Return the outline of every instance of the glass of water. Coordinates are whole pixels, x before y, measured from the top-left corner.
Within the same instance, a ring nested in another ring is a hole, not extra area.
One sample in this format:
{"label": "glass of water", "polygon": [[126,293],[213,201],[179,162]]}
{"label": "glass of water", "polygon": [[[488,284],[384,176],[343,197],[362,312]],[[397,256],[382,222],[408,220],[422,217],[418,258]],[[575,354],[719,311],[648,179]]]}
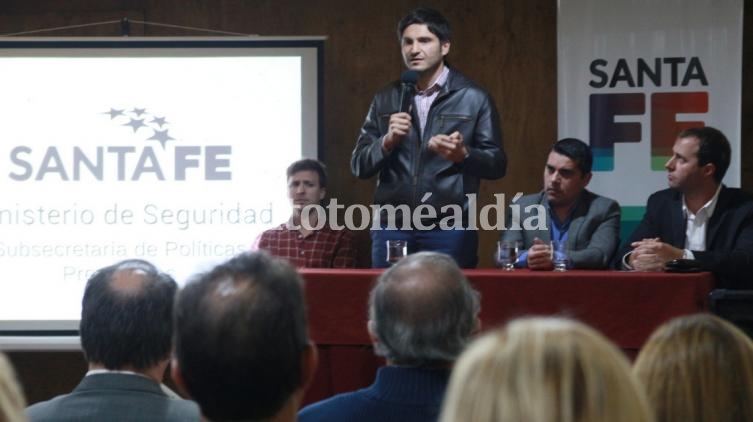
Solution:
{"label": "glass of water", "polygon": [[497,253],[495,258],[498,265],[506,271],[510,271],[514,269],[517,259],[520,246],[520,241],[498,241]]}
{"label": "glass of water", "polygon": [[388,263],[393,264],[400,260],[408,254],[408,242],[405,240],[387,240],[387,259],[386,259]]}
{"label": "glass of water", "polygon": [[554,267],[554,271],[566,271],[568,266],[569,260],[569,252],[566,240],[553,240],[551,243],[552,256],[552,260]]}

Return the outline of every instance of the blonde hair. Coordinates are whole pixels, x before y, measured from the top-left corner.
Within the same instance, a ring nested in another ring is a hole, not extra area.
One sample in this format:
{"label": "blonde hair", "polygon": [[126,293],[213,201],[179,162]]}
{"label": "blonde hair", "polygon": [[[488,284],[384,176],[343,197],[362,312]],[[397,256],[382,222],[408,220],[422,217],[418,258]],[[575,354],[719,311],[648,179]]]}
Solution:
{"label": "blonde hair", "polygon": [[472,344],[457,362],[452,374],[440,420],[444,422],[468,421],[473,422],[636,422],[653,421],[644,393],[630,371],[629,363],[619,350],[598,332],[582,323],[560,318],[523,318],[511,322],[505,328],[491,332]]}
{"label": "blonde hair", "polygon": [[753,342],[740,330],[730,323],[710,314],[697,314],[674,319],[664,324],[653,333],[641,351],[634,365],[634,371],[640,381],[644,382],[649,401],[656,413],[658,422],[680,421],[684,422],[705,421],[753,421]]}
{"label": "blonde hair", "polygon": [[25,413],[26,403],[21,389],[18,383],[12,366],[5,355],[0,352],[0,422],[19,422],[27,420]]}

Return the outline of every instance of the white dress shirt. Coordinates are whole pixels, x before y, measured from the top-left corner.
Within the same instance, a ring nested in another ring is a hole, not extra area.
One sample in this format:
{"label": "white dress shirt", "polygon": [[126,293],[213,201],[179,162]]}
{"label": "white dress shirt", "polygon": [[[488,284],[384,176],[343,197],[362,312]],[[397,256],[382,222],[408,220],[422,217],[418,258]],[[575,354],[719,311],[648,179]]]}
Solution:
{"label": "white dress shirt", "polygon": [[685,248],[683,258],[694,259],[693,251],[706,251],[706,238],[708,223],[714,211],[718,201],[718,197],[721,190],[721,184],[720,184],[713,197],[694,214],[688,208],[683,197],[683,213],[686,219],[686,233]]}

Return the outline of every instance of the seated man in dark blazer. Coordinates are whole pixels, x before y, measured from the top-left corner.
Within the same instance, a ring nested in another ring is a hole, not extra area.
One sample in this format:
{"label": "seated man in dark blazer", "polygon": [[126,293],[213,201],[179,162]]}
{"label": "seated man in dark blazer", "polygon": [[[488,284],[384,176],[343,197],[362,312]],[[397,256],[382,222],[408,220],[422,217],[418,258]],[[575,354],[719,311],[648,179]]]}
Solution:
{"label": "seated man in dark blazer", "polygon": [[673,154],[665,166],[668,172],[669,189],[658,191],[649,197],[644,217],[619,255],[621,268],[643,271],[663,271],[668,261],[680,258],[695,259],[701,269],[714,272],[718,281],[718,287],[735,288],[753,288],[753,278],[750,274],[753,269],[753,197],[739,189],[723,186],[722,181],[730,162],[731,150],[728,140],[721,131],[711,127],[686,129],[678,135],[673,148]]}
{"label": "seated man in dark blazer", "polygon": [[99,270],[88,280],[83,297],[80,327],[81,344],[89,366],[89,371],[72,393],[29,406],[27,413],[31,422],[55,421],[60,422],[131,421],[200,421],[200,411],[195,403],[166,394],[161,383],[171,355],[173,301],[178,287],[171,277],[158,271],[151,263],[140,260],[128,260]]}
{"label": "seated man in dark blazer", "polygon": [[206,272],[198,275],[179,292],[175,307],[175,349],[172,370],[173,380],[199,404],[206,421],[261,421],[294,422],[306,387],[313,377],[317,360],[316,348],[309,338],[302,278],[286,260],[271,257],[263,251],[238,255]]}
{"label": "seated man in dark blazer", "polygon": [[619,244],[620,207],[616,201],[593,193],[585,189],[590,181],[593,158],[590,147],[582,141],[574,138],[566,138],[555,143],[548,156],[544,171],[544,191],[524,196],[512,203],[506,217],[505,229],[500,236],[502,241],[520,241],[526,250],[518,258],[517,265],[536,270],[553,270],[552,256],[549,246],[551,240],[565,241],[569,250],[569,266],[573,268],[594,269],[603,269],[608,267]]}

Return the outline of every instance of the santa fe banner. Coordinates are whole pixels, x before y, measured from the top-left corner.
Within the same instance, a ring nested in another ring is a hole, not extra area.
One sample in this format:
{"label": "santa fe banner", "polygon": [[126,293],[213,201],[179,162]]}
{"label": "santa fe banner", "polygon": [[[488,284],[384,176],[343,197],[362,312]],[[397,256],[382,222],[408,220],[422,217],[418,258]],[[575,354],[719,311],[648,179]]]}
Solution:
{"label": "santa fe banner", "polygon": [[732,162],[724,180],[726,186],[740,186],[740,155],[742,38],[743,0],[559,0],[558,6],[558,138],[575,137],[590,143],[594,154],[594,175],[588,189],[616,199],[623,208],[623,239],[641,219],[647,197],[653,192],[667,187],[665,164],[671,155],[671,149],[678,133],[688,127],[713,126],[725,133],[732,145]]}

